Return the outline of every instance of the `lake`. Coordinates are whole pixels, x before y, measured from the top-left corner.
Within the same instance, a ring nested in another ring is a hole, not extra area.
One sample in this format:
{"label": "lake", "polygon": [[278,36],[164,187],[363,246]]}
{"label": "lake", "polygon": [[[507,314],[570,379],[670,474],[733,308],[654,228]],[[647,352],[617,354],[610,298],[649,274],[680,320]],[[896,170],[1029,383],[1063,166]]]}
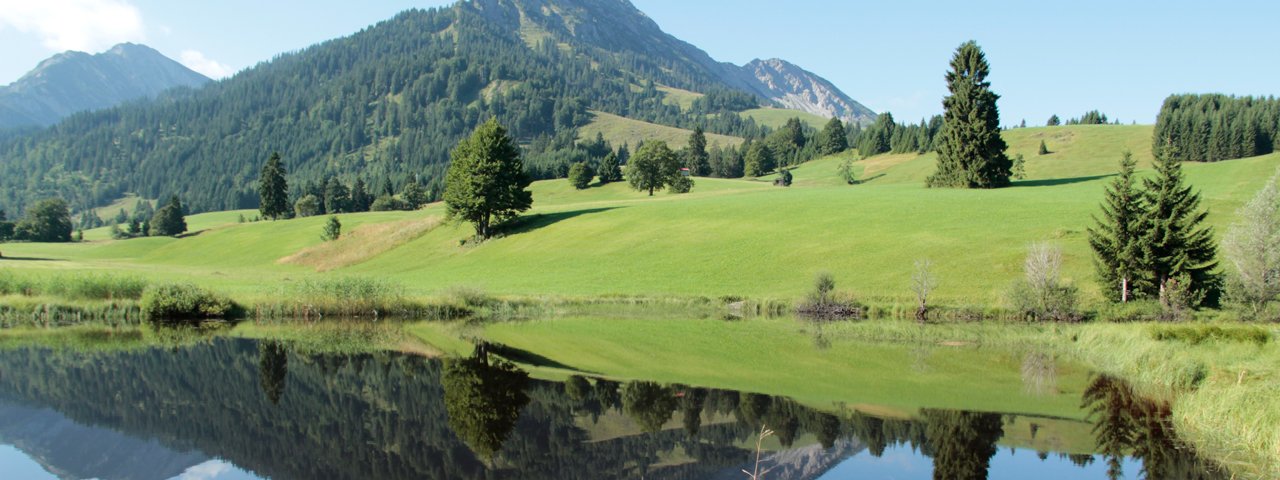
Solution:
{"label": "lake", "polygon": [[[620,382],[583,375],[538,380],[485,347],[469,358],[439,360],[392,352],[341,354],[315,352],[282,343],[215,337],[167,346],[130,343],[118,348],[11,347],[0,351],[0,477],[22,479],[65,478],[140,479],[575,478],[742,479],[757,468],[767,479],[893,478],[928,479],[1224,478],[1179,443],[1168,419],[1168,405],[1143,399],[1119,379],[1092,374],[1081,394],[1079,415],[1067,417],[999,411],[967,411],[860,404],[812,405],[781,396],[646,381]],[[1022,365],[1028,389],[1053,388],[1052,361]]]}

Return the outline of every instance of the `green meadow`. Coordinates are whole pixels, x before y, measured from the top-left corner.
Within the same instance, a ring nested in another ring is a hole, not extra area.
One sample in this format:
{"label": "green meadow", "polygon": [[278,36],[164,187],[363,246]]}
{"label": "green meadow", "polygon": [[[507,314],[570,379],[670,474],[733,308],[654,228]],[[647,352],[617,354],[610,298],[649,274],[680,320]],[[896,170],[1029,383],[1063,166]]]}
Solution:
{"label": "green meadow", "polygon": [[[318,275],[356,275],[382,278],[403,284],[412,295],[432,296],[461,285],[497,295],[532,296],[658,295],[795,299],[803,295],[816,272],[833,273],[839,289],[865,299],[892,304],[911,300],[907,282],[916,259],[932,259],[941,282],[936,299],[947,305],[1000,305],[1008,285],[1019,276],[1027,245],[1045,240],[1061,246],[1065,252],[1064,278],[1080,286],[1088,299],[1098,299],[1085,233],[1122,150],[1131,149],[1144,165],[1149,160],[1150,126],[1076,126],[1006,131],[1011,154],[1024,154],[1028,176],[1010,188],[988,191],[926,189],[922,182],[932,169],[933,155],[885,155],[859,160],[847,154],[815,160],[794,169],[794,187],[773,187],[768,180],[698,178],[692,194],[659,193],[651,197],[616,183],[578,191],[562,179],[534,183],[534,207],[501,237],[478,245],[468,241],[470,227],[449,223],[398,239],[375,255],[347,252],[358,260],[324,272],[279,260],[319,244],[324,216],[273,222],[238,223],[239,217],[253,218],[255,211],[217,212],[187,217],[193,232],[181,238],[150,238],[110,241],[104,228],[86,232],[86,242],[71,244],[6,244],[4,267],[23,272],[54,270],[126,272],[162,280],[193,280],[238,297],[272,294],[280,283]],[[1203,194],[1212,224],[1221,234],[1237,210],[1280,165],[1280,154],[1186,167],[1190,183]],[[383,230],[394,230],[394,223],[444,216],[441,204],[415,211],[339,215],[346,231],[383,223]],[[861,182],[850,186],[836,175],[839,164],[852,160]],[[1042,138],[1053,152],[1043,156],[1034,154]],[[349,249],[365,249],[363,242],[350,242]]]}

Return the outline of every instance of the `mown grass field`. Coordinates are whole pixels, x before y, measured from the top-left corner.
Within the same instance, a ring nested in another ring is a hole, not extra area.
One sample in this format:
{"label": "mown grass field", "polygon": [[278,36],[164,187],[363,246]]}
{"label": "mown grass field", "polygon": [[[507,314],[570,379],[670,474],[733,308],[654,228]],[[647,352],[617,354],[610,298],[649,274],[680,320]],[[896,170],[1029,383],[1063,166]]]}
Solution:
{"label": "mown grass field", "polygon": [[[678,149],[687,144],[689,137],[693,132],[689,130],[646,122],[627,118],[603,112],[592,112],[593,120],[587,125],[579,129],[580,140],[594,139],[598,133],[615,146],[629,145],[633,153],[639,144],[647,140],[665,141],[674,149]],[[707,133],[707,146],[720,145],[724,147],[740,145],[744,140],[739,137]]]}
{"label": "mown grass field", "polygon": [[[1065,252],[1064,277],[1080,285],[1088,298],[1097,298],[1086,234],[1111,171],[1126,147],[1148,163],[1150,126],[1083,126],[1019,129],[1005,133],[1012,152],[1025,154],[1029,178],[1005,189],[989,191],[926,189],[922,181],[932,169],[933,155],[883,155],[854,162],[863,184],[849,186],[836,176],[836,167],[850,155],[820,159],[794,169],[795,187],[778,189],[765,181],[698,178],[691,194],[677,195],[661,192],[651,198],[620,183],[574,191],[564,179],[534,183],[535,208],[505,236],[480,245],[460,243],[472,233],[467,225],[446,224],[398,244],[379,247],[385,252],[356,263],[323,274],[375,276],[404,284],[411,294],[432,295],[456,286],[479,288],[497,295],[603,295],[607,294],[799,298],[819,270],[833,273],[841,290],[881,302],[909,302],[909,278],[915,259],[932,259],[941,282],[936,299],[948,304],[999,304],[1008,285],[1019,276],[1026,246],[1043,240],[1059,244]],[[201,214],[187,218],[193,233],[181,239],[159,238],[105,241],[105,229],[85,233],[93,241],[77,244],[9,244],[3,246],[3,268],[126,271],[154,279],[191,279],[238,296],[272,294],[280,283],[319,274],[311,268],[277,262],[319,243],[324,217],[272,222],[236,223],[250,211]],[[1280,154],[1186,167],[1189,181],[1203,193],[1212,223],[1221,234],[1235,212],[1280,165]],[[441,216],[443,208],[437,204],[416,212],[366,213],[339,216],[348,232],[364,225]],[[1041,138],[1049,138],[1050,156],[1034,155]]]}

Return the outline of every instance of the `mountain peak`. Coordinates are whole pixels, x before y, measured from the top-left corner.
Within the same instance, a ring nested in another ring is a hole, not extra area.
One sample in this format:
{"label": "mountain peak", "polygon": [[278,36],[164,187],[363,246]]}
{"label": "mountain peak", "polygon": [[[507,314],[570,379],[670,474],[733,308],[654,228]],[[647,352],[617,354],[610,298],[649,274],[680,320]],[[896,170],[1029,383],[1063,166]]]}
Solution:
{"label": "mountain peak", "polygon": [[875,119],[876,113],[849,97],[825,79],[783,59],[772,58],[763,60],[755,59],[742,67],[742,73],[752,80],[757,93],[779,104],[785,108],[800,110],[826,117],[837,117],[852,123],[869,123]]}
{"label": "mountain peak", "polygon": [[61,52],[39,63],[37,67],[10,85],[0,89],[0,128],[30,125],[49,125],[73,113],[109,107],[126,101],[155,95],[165,90],[179,86],[200,86],[210,80],[145,45],[121,43],[104,52],[93,55],[77,51]]}

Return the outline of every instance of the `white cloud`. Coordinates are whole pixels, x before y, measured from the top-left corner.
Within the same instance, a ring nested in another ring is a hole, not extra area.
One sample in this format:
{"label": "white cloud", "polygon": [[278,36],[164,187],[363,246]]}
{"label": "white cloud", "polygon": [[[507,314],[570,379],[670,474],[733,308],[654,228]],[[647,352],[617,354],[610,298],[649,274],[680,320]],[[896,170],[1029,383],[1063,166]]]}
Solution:
{"label": "white cloud", "polygon": [[0,28],[10,27],[24,33],[31,33],[39,36],[44,46],[55,51],[74,50],[90,52],[98,52],[118,43],[145,40],[145,29],[140,11],[125,0],[0,0]]}
{"label": "white cloud", "polygon": [[232,68],[215,60],[208,58],[200,51],[188,49],[180,53],[180,62],[187,67],[208,77],[214,79],[219,79],[227,77],[234,73]]}

